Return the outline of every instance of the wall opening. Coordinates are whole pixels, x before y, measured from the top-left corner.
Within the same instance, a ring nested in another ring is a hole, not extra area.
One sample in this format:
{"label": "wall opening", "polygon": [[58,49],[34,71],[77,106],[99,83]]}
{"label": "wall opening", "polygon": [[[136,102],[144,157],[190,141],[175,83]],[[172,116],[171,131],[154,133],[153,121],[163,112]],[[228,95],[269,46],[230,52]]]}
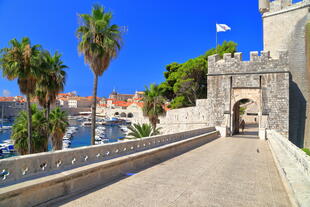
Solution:
{"label": "wall opening", "polygon": [[259,112],[259,108],[257,103],[250,99],[245,98],[236,102],[233,107],[232,128],[232,134],[235,135],[239,134],[252,135],[257,135],[258,137],[259,115],[258,117]]}

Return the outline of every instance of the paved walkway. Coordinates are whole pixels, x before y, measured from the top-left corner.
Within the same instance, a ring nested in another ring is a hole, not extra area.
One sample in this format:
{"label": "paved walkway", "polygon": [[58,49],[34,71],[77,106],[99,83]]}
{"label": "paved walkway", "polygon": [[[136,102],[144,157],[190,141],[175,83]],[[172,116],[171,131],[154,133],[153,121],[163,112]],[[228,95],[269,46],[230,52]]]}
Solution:
{"label": "paved walkway", "polygon": [[184,154],[152,167],[126,178],[105,187],[101,187],[56,204],[56,206],[70,206],[74,207],[83,206],[98,206],[117,207],[128,206],[139,207],[143,206],[148,207],[164,207],[168,206],[175,207],[186,206],[197,207],[201,206],[224,207],[255,207],[262,206],[283,207],[290,206],[287,194],[284,188],[277,170],[267,143],[264,141],[257,139],[255,134],[251,132],[246,132],[245,135],[237,136],[230,138],[221,138]]}

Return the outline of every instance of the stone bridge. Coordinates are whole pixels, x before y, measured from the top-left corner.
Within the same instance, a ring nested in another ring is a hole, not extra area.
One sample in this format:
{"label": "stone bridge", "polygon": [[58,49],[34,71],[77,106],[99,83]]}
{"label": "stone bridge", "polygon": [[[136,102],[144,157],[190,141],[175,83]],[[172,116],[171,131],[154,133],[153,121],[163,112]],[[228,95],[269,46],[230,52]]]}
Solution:
{"label": "stone bridge", "polygon": [[310,206],[310,159],[298,148],[280,134],[271,130],[267,131],[267,140],[258,139],[257,128],[247,128],[244,134],[227,137],[221,137],[214,127],[205,128],[136,140],[80,148],[15,157],[0,161],[1,174],[2,178],[0,182],[0,206],[149,206]]}

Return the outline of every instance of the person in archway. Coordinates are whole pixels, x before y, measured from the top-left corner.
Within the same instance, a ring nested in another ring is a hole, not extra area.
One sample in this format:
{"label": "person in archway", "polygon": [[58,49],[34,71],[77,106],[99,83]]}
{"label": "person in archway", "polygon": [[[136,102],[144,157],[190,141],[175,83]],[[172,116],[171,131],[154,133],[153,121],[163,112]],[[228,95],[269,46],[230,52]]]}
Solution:
{"label": "person in archway", "polygon": [[242,133],[244,133],[245,123],[245,121],[243,119],[240,124],[240,128],[242,129]]}

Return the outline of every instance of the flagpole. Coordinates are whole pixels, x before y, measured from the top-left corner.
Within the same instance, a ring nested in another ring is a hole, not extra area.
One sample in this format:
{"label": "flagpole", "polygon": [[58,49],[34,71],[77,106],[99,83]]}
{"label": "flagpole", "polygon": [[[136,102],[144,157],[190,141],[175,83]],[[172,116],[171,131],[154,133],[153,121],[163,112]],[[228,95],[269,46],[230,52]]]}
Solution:
{"label": "flagpole", "polygon": [[217,49],[218,41],[218,37],[217,26],[217,22],[216,25],[216,48],[215,46],[216,50],[216,54],[217,53]]}

